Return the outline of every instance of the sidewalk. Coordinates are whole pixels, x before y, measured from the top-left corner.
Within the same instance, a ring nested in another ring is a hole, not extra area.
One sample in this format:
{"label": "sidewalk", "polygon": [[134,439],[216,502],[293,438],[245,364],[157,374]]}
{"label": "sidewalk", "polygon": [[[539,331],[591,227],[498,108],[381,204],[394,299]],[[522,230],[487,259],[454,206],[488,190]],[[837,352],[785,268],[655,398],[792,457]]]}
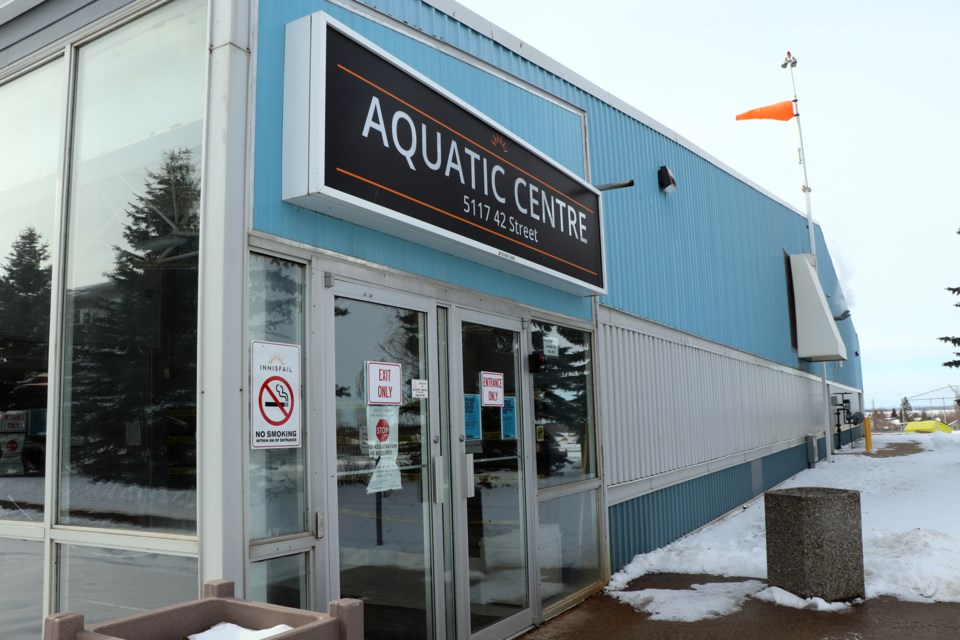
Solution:
{"label": "sidewalk", "polygon": [[[599,594],[522,636],[522,640],[624,640],[629,639],[660,640],[960,640],[960,603],[917,603],[890,597],[875,597],[842,612],[832,612],[796,609],[747,597],[738,612],[694,622],[651,620],[651,614],[637,611],[631,607],[603,594]],[[678,597],[695,585],[753,580],[758,578],[727,578],[716,575],[663,573],[650,572],[631,581],[625,591],[638,591],[649,589],[678,590]],[[913,556],[892,557],[889,552],[882,563],[874,565],[874,571],[893,575],[900,571],[912,571],[922,558],[937,557],[945,580],[954,586],[958,578],[952,568],[956,550],[951,547],[949,555],[932,556],[928,539],[920,537],[914,543]],[[879,458],[906,460],[931,450],[919,440],[876,437],[878,447],[872,452],[850,450],[839,456]],[[884,484],[869,500],[877,511],[902,513],[896,510],[898,503],[919,503],[928,489],[897,495],[891,487],[873,478],[873,484]],[[955,513],[954,499],[950,497],[934,500],[944,514]],[[935,467],[946,475],[956,473],[956,459],[947,457],[948,467]],[[882,476],[904,477],[912,475],[891,466]],[[743,535],[745,531],[735,529],[726,533],[726,538]],[[924,458],[924,467],[930,466],[936,458]],[[874,525],[883,526],[885,518],[873,519]],[[935,584],[938,576],[925,574]]]}
{"label": "sidewalk", "polygon": [[[522,640],[722,640],[960,640],[960,603],[920,604],[884,597],[868,600],[845,613],[820,612],[794,609],[748,598],[739,612],[709,620],[693,622],[673,622],[650,620],[649,614],[641,613],[601,593],[522,636]],[[650,574],[630,583],[629,590],[656,589],[689,589],[691,585],[715,582],[740,581],[745,579],[702,575]]]}

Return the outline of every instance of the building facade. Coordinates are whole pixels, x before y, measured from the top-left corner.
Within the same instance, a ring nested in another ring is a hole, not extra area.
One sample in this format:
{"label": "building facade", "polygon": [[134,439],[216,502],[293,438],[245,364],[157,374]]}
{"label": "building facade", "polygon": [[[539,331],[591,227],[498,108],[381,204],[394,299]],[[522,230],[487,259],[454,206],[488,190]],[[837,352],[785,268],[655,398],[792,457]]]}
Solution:
{"label": "building facade", "polygon": [[368,638],[508,638],[597,591],[634,554],[657,548],[736,507],[829,454],[836,431],[844,444],[859,433],[846,417],[863,406],[858,340],[820,229],[810,248],[806,218],[705,152],[461,6],[447,0],[90,0],[19,0],[0,9],[0,569],[0,622],[10,639],[38,638],[44,614],[76,609],[92,622],[197,597],[201,581],[228,577],[247,598],[318,610],[341,595],[364,599]]}

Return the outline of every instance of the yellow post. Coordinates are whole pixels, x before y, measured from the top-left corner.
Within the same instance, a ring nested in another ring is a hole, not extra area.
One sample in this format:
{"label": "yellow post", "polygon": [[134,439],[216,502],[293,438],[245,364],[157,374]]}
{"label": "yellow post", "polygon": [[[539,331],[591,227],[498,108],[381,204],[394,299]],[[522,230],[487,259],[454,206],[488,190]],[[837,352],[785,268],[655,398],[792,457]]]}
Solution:
{"label": "yellow post", "polygon": [[866,446],[866,451],[870,452],[872,448],[872,432],[871,434],[872,421],[871,417],[868,416],[864,418],[864,431]]}

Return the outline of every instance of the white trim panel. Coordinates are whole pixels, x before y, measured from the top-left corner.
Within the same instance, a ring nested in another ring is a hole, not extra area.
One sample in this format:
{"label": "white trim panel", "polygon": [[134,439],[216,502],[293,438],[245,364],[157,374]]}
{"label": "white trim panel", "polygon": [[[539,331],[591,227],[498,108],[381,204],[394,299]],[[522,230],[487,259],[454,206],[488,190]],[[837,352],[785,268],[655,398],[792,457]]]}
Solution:
{"label": "white trim panel", "polygon": [[[651,487],[693,477],[753,459],[799,444],[806,435],[823,431],[823,397],[818,377],[604,307],[600,307],[598,325],[601,401],[603,424],[605,479],[611,504],[626,498],[615,486],[643,480]],[[647,491],[638,484],[625,492]]]}

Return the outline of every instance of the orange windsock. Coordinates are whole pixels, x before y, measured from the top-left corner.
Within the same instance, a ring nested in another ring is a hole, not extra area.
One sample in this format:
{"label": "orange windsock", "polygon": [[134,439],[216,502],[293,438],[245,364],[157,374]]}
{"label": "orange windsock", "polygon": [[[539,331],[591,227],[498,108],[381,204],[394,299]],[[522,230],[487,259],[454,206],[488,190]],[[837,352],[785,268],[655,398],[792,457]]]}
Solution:
{"label": "orange windsock", "polygon": [[747,111],[736,116],[736,120],[761,119],[770,119],[774,120],[787,121],[795,116],[793,105],[793,101],[788,100],[781,102]]}

